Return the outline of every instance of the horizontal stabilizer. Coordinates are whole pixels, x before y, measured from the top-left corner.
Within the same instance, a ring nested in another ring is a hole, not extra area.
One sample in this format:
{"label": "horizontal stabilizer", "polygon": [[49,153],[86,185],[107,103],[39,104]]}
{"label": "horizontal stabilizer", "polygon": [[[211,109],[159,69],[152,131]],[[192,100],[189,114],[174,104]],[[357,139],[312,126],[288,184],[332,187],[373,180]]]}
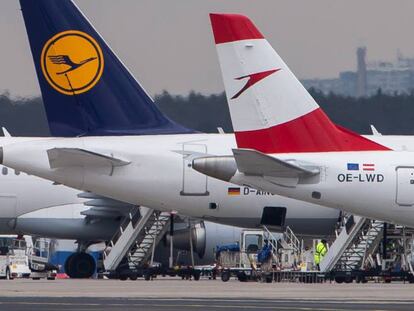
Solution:
{"label": "horizontal stabilizer", "polygon": [[130,162],[110,156],[78,148],[55,148],[47,150],[49,162],[51,168],[73,167],[86,166],[93,167],[106,166],[110,166],[114,167],[127,165],[131,163]]}
{"label": "horizontal stabilizer", "polygon": [[238,170],[246,175],[269,176],[273,177],[294,178],[305,176],[310,176],[319,174],[319,168],[315,166],[305,164],[294,161],[289,161],[278,159],[255,150],[249,149],[233,149],[233,153],[236,161]]}

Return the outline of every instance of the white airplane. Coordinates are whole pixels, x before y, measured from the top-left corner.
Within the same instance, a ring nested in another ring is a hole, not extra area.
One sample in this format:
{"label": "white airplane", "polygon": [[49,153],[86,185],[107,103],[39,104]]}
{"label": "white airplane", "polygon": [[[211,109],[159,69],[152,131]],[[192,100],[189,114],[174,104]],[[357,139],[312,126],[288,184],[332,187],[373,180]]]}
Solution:
{"label": "white airplane", "polygon": [[[25,158],[23,166],[42,163],[44,155],[47,159],[46,175],[51,174],[51,181],[57,176],[55,183],[4,168],[0,177],[0,231],[5,234],[22,233],[54,238],[77,239],[86,245],[92,240],[107,240],[119,226],[119,221],[131,206],[137,204],[167,211],[177,211],[181,214],[241,227],[256,227],[263,223],[291,226],[296,233],[304,235],[331,235],[339,213],[335,210],[277,196],[245,187],[236,187],[229,183],[208,178],[190,168],[193,155],[206,154],[209,147],[214,152],[230,154],[236,143],[233,134],[197,134],[174,123],[161,114],[148,96],[71,1],[31,0],[22,0],[21,4],[52,134],[61,136],[86,135],[78,138],[16,138],[8,136],[0,139],[0,145],[19,148],[28,143],[31,147],[20,154],[19,159]],[[92,68],[99,71],[102,67],[99,79],[90,89],[81,91],[78,84]],[[42,151],[38,162],[34,151],[33,158],[29,149],[39,144],[51,144],[51,148]],[[61,184],[77,186],[84,191],[92,191],[96,197],[86,198],[78,197],[80,191],[68,188]],[[68,38],[76,41],[75,50],[67,51],[65,43]],[[104,193],[110,194],[112,198],[119,198],[116,207]],[[63,88],[73,87],[71,95],[59,88],[59,82]],[[74,74],[83,68],[88,71],[79,76]],[[3,159],[8,161],[14,157],[5,153]],[[52,43],[54,54],[47,49]],[[53,166],[49,166],[49,154],[52,160]],[[82,55],[85,51],[93,56]],[[69,67],[74,69],[63,74]],[[43,62],[38,62],[43,54]],[[70,87],[64,82],[70,81]],[[212,146],[219,142],[219,147]],[[98,135],[114,135],[108,137]]]}
{"label": "white airplane", "polygon": [[[87,199],[80,197],[80,191],[39,178],[4,166],[0,166],[0,234],[11,234],[22,235],[27,234],[35,236],[68,239],[74,239],[78,241],[78,251],[71,256],[71,265],[66,268],[70,277],[91,276],[95,270],[95,263],[93,257],[83,254],[92,242],[109,240],[118,229],[123,218],[133,206],[120,202],[115,202],[107,198]],[[77,267],[82,267],[84,274],[80,275]]]}
{"label": "white airplane", "polygon": [[[124,203],[102,198],[89,199],[79,198],[80,191],[61,185],[2,166],[0,166],[0,234],[12,234],[21,235],[28,234],[39,237],[47,237],[55,239],[70,239],[77,240],[76,248],[59,255],[64,256],[70,255],[71,260],[65,262],[65,270],[72,278],[89,277],[94,273],[96,265],[92,255],[83,253],[91,243],[110,240],[119,228],[124,215],[133,207]],[[210,222],[204,222],[194,233],[193,247],[195,252],[199,255],[196,259],[197,264],[205,264],[214,262],[214,248],[218,245],[237,241],[242,229],[238,227],[222,225]],[[174,232],[175,237],[174,246],[177,250],[188,250],[187,225],[176,221]],[[161,243],[157,249],[156,261],[166,260],[169,248]],[[326,228],[327,233],[332,228]],[[78,267],[82,267],[81,272]]]}
{"label": "white airplane", "polygon": [[265,191],[317,204],[340,209],[367,217],[414,227],[414,138],[410,136],[383,136],[379,135],[364,137],[334,124],[321,109],[250,20],[246,16],[226,14],[211,14],[211,20],[237,144],[232,157],[208,157],[194,160],[193,165],[195,169],[208,175],[241,185],[247,185]]}
{"label": "white airplane", "polygon": [[[34,176],[30,176],[20,171],[10,169],[0,165],[0,234],[24,233],[26,230],[20,231],[20,225],[17,221],[18,217],[37,210],[46,209],[58,208],[62,210],[71,210],[77,207],[83,206],[83,200],[76,196],[80,191],[60,185],[56,185],[51,182]],[[42,224],[42,228],[46,224]]]}
{"label": "white airplane", "polygon": [[[193,170],[191,166],[193,157],[208,154],[229,154],[236,145],[234,134],[200,134],[184,128],[166,118],[77,8],[71,1],[31,0],[21,0],[22,10],[27,29],[51,132],[55,136],[82,136],[58,138],[6,138],[0,142],[3,147],[3,163],[8,166],[75,188],[136,205],[141,205],[164,211],[177,211],[183,215],[244,227],[256,227],[263,223],[276,226],[288,225],[298,232],[314,234],[336,222],[338,211],[327,210],[316,205],[296,201],[241,187],[207,177]],[[79,64],[88,59],[92,60],[77,67],[69,63],[68,58]],[[69,67],[75,69],[62,74]],[[88,84],[81,88],[86,79]]]}

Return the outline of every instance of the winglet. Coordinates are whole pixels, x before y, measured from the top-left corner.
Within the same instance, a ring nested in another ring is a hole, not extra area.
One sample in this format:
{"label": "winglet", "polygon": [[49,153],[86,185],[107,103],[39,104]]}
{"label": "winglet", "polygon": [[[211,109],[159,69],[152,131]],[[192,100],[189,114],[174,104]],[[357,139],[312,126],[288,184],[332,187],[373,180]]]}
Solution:
{"label": "winglet", "polygon": [[217,130],[219,134],[225,134],[225,132],[223,128],[221,127],[217,127]]}
{"label": "winglet", "polygon": [[5,127],[2,127],[2,129],[4,137],[12,137],[10,133],[9,133]]}
{"label": "winglet", "polygon": [[370,127],[373,135],[376,136],[382,136],[382,134],[376,129],[374,125],[370,124]]}

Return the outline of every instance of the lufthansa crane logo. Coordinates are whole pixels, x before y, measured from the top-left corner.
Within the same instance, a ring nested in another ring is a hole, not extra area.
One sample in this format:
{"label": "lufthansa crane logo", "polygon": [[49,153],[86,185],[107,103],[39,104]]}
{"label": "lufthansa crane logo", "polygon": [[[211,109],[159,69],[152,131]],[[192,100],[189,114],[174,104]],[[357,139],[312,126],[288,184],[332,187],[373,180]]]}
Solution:
{"label": "lufthansa crane logo", "polygon": [[41,53],[41,65],[42,71],[48,83],[56,90],[61,93],[68,95],[74,95],[83,93],[93,88],[102,76],[104,65],[103,53],[97,42],[89,35],[81,31],[69,30],[57,34],[47,41]]}

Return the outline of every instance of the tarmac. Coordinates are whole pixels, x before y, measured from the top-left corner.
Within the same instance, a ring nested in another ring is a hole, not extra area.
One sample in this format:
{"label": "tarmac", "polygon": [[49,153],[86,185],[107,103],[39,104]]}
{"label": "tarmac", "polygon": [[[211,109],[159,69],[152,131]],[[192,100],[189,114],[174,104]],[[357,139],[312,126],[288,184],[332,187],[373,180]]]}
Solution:
{"label": "tarmac", "polygon": [[414,284],[393,283],[341,284],[332,283],[316,284],[274,283],[270,284],[250,282],[244,283],[234,280],[225,283],[220,280],[208,280],[192,281],[169,278],[161,278],[150,281],[139,280],[135,281],[103,280],[57,280],[53,281],[41,280],[24,280],[0,281],[0,310],[16,311],[41,310],[125,310],[232,310],[327,310],[380,310],[389,311],[414,309]]}

